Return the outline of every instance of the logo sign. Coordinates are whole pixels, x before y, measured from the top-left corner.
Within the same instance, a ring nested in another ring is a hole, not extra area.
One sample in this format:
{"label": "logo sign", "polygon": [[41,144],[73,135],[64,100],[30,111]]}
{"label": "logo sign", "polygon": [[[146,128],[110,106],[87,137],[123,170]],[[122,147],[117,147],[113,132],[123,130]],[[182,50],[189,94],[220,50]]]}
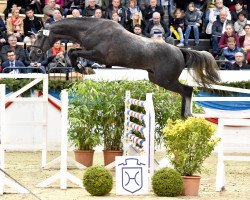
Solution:
{"label": "logo sign", "polygon": [[43,30],[43,35],[45,36],[49,36],[50,32],[50,30]]}
{"label": "logo sign", "polygon": [[148,170],[147,157],[145,156],[117,156],[116,159],[116,194],[119,195],[136,195],[147,194],[148,192]]}

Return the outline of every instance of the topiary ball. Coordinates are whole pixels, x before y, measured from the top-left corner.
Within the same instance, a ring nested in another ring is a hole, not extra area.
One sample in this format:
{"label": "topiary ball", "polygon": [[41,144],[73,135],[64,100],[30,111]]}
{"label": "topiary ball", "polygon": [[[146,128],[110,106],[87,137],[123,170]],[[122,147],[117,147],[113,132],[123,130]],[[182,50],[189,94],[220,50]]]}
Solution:
{"label": "topiary ball", "polygon": [[159,196],[164,196],[171,197],[180,196],[182,192],[183,188],[183,180],[180,174],[174,169],[166,168],[162,168],[153,175],[152,180],[152,185],[154,193]]}
{"label": "topiary ball", "polygon": [[113,184],[113,177],[110,171],[102,166],[91,166],[93,167],[89,167],[85,172],[83,176],[83,184],[85,188],[91,195],[96,196],[102,196],[107,194],[112,190]]}

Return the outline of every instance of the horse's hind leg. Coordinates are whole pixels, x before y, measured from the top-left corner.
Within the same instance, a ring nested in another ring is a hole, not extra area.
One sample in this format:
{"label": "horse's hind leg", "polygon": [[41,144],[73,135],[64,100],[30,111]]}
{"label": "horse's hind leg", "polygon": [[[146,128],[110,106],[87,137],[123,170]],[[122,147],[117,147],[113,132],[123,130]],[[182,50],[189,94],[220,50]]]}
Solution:
{"label": "horse's hind leg", "polygon": [[193,89],[193,87],[182,84],[178,82],[177,82],[174,84],[164,86],[165,89],[170,90],[174,92],[179,93],[182,97],[182,103],[181,114],[183,117],[187,117],[192,115],[191,110],[191,100]]}

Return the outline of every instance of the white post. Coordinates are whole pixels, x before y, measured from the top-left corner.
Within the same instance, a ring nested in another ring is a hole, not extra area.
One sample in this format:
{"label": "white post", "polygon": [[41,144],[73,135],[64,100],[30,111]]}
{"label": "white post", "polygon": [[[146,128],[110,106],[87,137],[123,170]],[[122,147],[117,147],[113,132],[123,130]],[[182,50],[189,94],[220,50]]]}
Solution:
{"label": "white post", "polygon": [[[0,167],[3,171],[4,170],[5,160],[5,149],[4,144],[5,126],[5,85],[1,84],[0,87],[0,122]],[[0,195],[3,195],[4,185],[5,175],[1,170],[0,172]]]}
{"label": "white post", "polygon": [[62,189],[66,189],[67,187],[67,175],[66,177],[67,169],[67,143],[68,139],[67,135],[68,121],[68,93],[66,90],[62,90],[61,97],[62,102],[61,111],[62,118],[61,119],[62,134],[61,135],[61,159],[60,168],[61,176],[62,176],[60,180],[60,188]]}
{"label": "white post", "polygon": [[43,169],[46,165],[47,161],[47,143],[48,125],[48,78],[44,79],[43,80],[43,112],[43,118],[42,120],[44,121],[43,130],[43,134],[42,149],[42,167]]}

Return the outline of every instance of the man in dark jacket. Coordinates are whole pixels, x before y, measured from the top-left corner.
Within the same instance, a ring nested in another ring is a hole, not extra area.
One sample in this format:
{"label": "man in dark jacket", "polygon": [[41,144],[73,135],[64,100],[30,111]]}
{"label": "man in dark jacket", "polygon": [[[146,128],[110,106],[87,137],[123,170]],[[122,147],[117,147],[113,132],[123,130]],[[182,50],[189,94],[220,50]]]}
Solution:
{"label": "man in dark jacket", "polygon": [[226,25],[230,23],[233,24],[232,21],[228,20],[227,19],[227,11],[225,10],[221,10],[219,16],[215,22],[213,22],[212,29],[212,39],[211,37],[212,43],[212,53],[214,57],[218,57],[219,50],[218,45],[220,39],[222,35],[222,34],[226,31],[222,29],[227,26]]}
{"label": "man in dark jacket", "polygon": [[157,0],[150,0],[149,4],[150,2],[149,6],[146,7],[143,13],[144,18],[146,21],[146,23],[153,18],[152,17],[152,16],[154,12],[156,12],[160,13],[161,19],[165,18],[164,17],[164,10],[162,6],[161,5],[157,5]]}
{"label": "man in dark jacket", "polygon": [[31,37],[34,37],[34,33],[35,34],[43,27],[43,23],[41,19],[35,16],[34,17],[34,12],[32,8],[31,7],[27,7],[25,11],[26,17],[24,20],[24,36],[25,34],[24,42],[26,42],[30,41]]}
{"label": "man in dark jacket", "polygon": [[144,31],[144,35],[150,38],[158,39],[162,39],[166,41],[167,43],[174,44],[174,40],[171,36],[170,38],[170,31],[167,25],[161,18],[161,17],[160,13],[156,12],[154,12],[153,15],[152,20],[151,20],[148,22]]}
{"label": "man in dark jacket", "polygon": [[101,8],[100,6],[96,4],[95,0],[89,0],[89,5],[85,8],[83,12],[83,16],[90,17],[94,16],[96,8],[97,9],[101,9]]}
{"label": "man in dark jacket", "polygon": [[115,11],[119,16],[119,20],[118,22],[123,25],[125,25],[126,14],[125,13],[125,9],[121,7],[120,2],[120,0],[113,0],[112,3],[112,5],[111,5],[106,9],[105,14],[105,18],[108,19],[112,19],[112,16]]}

